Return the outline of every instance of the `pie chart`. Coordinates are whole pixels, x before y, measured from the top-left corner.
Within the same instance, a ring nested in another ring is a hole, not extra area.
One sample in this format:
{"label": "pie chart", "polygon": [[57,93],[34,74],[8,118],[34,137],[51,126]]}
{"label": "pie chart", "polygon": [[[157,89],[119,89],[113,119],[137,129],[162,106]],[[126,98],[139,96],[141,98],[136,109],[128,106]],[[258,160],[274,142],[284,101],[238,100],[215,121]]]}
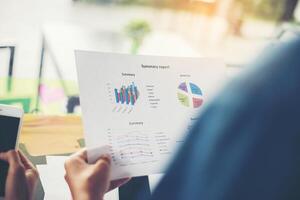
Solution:
{"label": "pie chart", "polygon": [[178,87],[178,94],[177,92],[178,99],[181,104],[186,107],[197,108],[201,107],[201,106],[203,103],[203,95],[202,91],[196,84],[189,82],[182,82]]}

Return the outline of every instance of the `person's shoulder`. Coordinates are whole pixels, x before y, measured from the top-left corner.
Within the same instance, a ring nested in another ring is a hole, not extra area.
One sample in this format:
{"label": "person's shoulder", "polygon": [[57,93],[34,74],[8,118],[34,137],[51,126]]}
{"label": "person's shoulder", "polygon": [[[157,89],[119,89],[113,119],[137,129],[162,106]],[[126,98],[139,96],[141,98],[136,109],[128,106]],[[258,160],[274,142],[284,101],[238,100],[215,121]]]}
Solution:
{"label": "person's shoulder", "polygon": [[[249,112],[256,112],[256,108],[262,107],[266,109],[270,108],[274,109],[275,105],[281,104],[282,102],[291,103],[290,97],[295,95],[300,96],[299,90],[300,88],[300,38],[289,42],[283,42],[275,46],[266,48],[254,61],[246,66],[242,74],[229,82],[218,96],[213,103],[214,106],[220,108],[220,106],[227,110],[240,112],[241,110]],[[277,109],[281,108],[276,106]]]}

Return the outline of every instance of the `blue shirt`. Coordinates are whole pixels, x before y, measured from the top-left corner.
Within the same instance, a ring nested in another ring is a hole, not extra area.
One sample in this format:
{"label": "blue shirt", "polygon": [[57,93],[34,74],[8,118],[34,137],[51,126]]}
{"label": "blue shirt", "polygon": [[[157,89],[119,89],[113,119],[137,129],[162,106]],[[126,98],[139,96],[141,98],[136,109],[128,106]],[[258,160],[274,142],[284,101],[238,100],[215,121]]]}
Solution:
{"label": "blue shirt", "polygon": [[195,199],[204,200],[256,200],[260,199],[281,200],[300,200],[300,41],[295,41],[268,50],[252,64],[248,72],[229,83],[206,109],[190,133],[181,149],[171,164],[165,176],[158,186],[152,197],[153,200],[191,200]]}

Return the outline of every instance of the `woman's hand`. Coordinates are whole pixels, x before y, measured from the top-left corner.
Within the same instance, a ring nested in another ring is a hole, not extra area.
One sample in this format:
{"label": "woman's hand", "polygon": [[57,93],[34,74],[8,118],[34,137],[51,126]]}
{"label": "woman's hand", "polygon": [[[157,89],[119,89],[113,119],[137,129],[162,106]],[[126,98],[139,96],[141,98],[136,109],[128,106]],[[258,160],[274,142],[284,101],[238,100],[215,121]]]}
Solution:
{"label": "woman's hand", "polygon": [[8,173],[6,181],[5,192],[5,199],[10,200],[28,200],[32,199],[36,189],[38,178],[38,172],[30,161],[19,151],[13,150],[4,153],[0,153],[0,159],[8,163],[9,165]]}
{"label": "woman's hand", "polygon": [[102,200],[105,193],[128,182],[131,178],[127,178],[109,182],[110,180],[111,160],[109,156],[103,156],[94,164],[88,164],[87,159],[87,153],[85,149],[84,149],[71,156],[65,163],[66,174],[65,177],[71,191],[72,196],[74,200]]}

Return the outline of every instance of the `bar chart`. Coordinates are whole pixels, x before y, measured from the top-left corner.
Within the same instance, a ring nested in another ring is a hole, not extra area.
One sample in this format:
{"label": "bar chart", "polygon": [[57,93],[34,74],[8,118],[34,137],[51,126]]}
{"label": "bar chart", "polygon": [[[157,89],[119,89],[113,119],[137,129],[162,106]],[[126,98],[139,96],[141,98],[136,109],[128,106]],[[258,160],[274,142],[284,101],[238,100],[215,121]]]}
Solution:
{"label": "bar chart", "polygon": [[137,86],[132,82],[133,83],[126,87],[125,85],[121,86],[121,88],[119,89],[115,88],[114,90],[115,98],[115,102],[118,104],[134,105],[139,97],[139,92]]}

